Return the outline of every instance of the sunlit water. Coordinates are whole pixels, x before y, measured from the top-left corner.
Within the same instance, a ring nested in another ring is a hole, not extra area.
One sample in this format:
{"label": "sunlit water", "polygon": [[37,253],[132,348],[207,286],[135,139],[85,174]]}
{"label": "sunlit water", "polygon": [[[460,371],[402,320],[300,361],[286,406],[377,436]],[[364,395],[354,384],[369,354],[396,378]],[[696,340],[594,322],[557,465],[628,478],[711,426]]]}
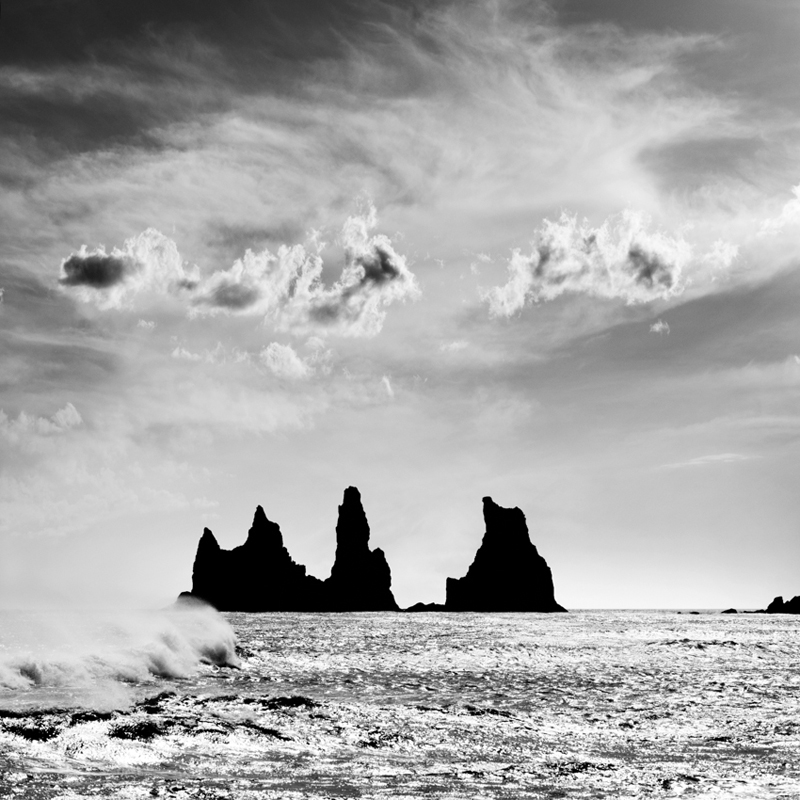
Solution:
{"label": "sunlit water", "polygon": [[139,615],[121,619],[66,620],[45,615],[4,615],[0,623],[0,723],[0,796],[39,798],[125,797],[268,798],[392,797],[491,798],[705,797],[800,798],[800,618],[780,615],[680,615],[673,612],[572,612],[566,615],[504,614],[225,614],[236,635],[241,668],[235,668],[229,629],[219,615],[194,609],[188,614]]}

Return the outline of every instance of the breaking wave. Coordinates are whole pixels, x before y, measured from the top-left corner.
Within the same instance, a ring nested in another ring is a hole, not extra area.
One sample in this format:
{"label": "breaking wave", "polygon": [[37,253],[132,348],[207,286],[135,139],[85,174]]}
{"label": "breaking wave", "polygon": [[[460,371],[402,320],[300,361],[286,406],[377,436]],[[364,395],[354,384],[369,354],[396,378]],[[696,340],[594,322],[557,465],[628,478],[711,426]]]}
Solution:
{"label": "breaking wave", "polygon": [[90,688],[96,691],[111,684],[134,684],[151,682],[159,678],[187,678],[203,669],[203,665],[237,667],[236,636],[225,619],[209,606],[193,605],[155,612],[126,612],[110,614],[78,612],[3,612],[0,616],[0,687],[8,691],[47,688],[71,689],[72,696]]}

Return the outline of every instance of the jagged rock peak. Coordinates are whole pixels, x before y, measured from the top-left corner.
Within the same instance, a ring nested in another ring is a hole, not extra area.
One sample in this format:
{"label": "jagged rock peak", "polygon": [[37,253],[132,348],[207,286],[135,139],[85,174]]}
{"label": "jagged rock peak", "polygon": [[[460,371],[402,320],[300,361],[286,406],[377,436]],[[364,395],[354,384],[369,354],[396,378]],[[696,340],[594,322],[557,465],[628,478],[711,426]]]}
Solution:
{"label": "jagged rock peak", "polygon": [[552,575],[549,567],[530,540],[524,513],[518,507],[508,508],[500,506],[487,496],[483,498],[483,513],[486,527],[482,542],[466,575],[459,579],[448,578],[446,584],[446,609],[456,611],[535,611],[548,612],[565,610],[555,601]]}
{"label": "jagged rock peak", "polygon": [[278,524],[269,520],[266,515],[262,506],[257,505],[252,524],[248,532],[246,544],[272,547],[274,548],[283,546],[283,537]]}
{"label": "jagged rock peak", "polygon": [[370,530],[368,521],[363,507],[359,490],[354,485],[345,489],[342,503],[338,508],[338,517],[336,529],[337,543],[337,553],[341,549],[351,552],[366,552],[369,548]]}
{"label": "jagged rock peak", "polygon": [[198,545],[198,552],[203,551],[218,551],[220,547],[213,533],[209,528],[205,527]]}
{"label": "jagged rock peak", "polygon": [[790,600],[784,601],[782,596],[777,596],[768,606],[765,611],[768,613],[800,614],[800,596],[795,596]]}

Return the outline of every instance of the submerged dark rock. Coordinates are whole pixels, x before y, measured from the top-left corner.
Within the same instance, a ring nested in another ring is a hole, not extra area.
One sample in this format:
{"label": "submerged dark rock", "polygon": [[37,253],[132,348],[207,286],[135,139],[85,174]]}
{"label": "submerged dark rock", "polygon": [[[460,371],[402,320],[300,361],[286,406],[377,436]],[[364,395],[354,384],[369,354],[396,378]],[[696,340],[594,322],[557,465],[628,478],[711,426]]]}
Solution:
{"label": "submerged dark rock", "polygon": [[370,531],[358,489],[349,486],[339,510],[336,557],[330,577],[324,582],[306,573],[306,567],[294,562],[285,547],[279,526],[267,518],[262,507],[258,506],[245,544],[229,551],[222,549],[211,531],[206,527],[200,540],[194,562],[192,592],[180,594],[179,603],[191,603],[193,599],[203,600],[222,611],[375,611],[399,610],[391,590],[391,572],[382,549],[369,550]]}
{"label": "submerged dark rock", "polygon": [[504,508],[494,503],[491,497],[483,497],[483,508],[486,530],[482,542],[466,575],[461,579],[448,578],[446,584],[446,596],[445,611],[457,611],[562,612],[567,611],[555,601],[551,570],[530,539],[524,513],[518,508]]}

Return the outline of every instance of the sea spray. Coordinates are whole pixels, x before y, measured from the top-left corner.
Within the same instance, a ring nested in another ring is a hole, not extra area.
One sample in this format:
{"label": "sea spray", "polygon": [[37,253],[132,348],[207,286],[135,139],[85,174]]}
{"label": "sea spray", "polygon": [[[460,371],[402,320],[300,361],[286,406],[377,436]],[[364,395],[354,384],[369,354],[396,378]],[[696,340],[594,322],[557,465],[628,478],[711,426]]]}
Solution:
{"label": "sea spray", "polygon": [[15,695],[25,694],[28,702],[52,702],[56,699],[73,704],[115,707],[131,702],[134,685],[151,683],[159,678],[186,678],[211,667],[238,666],[235,635],[227,621],[211,607],[201,604],[180,604],[166,610],[147,612],[8,611],[0,613],[0,701],[12,702]]}

